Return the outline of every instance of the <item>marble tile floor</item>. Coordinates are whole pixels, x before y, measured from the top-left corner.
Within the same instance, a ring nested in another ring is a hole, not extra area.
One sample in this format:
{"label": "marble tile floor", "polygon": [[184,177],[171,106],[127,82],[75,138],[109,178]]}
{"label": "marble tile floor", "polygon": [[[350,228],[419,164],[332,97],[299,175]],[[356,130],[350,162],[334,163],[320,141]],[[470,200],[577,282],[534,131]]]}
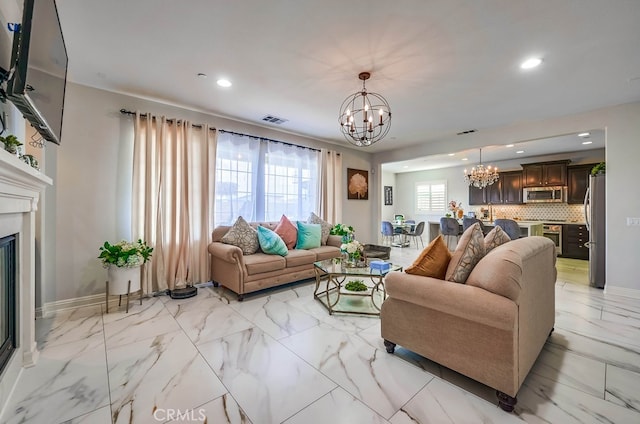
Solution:
{"label": "marble tile floor", "polygon": [[[84,307],[36,320],[40,359],[36,366],[23,371],[10,401],[0,417],[0,423],[139,423],[188,422],[229,423],[521,423],[640,423],[640,300],[613,296],[579,283],[580,269],[573,269],[572,281],[557,279],[556,327],[520,391],[515,412],[510,415],[497,407],[493,390],[400,347],[393,356],[386,353],[380,337],[379,318],[329,314],[312,296],[314,284],[311,280],[248,296],[243,303],[223,288],[204,287],[195,298],[174,301],[166,296],[145,298],[142,305],[132,303],[128,314],[114,306],[104,315],[102,306]],[[392,248],[392,261],[408,266],[420,252],[414,248]]]}

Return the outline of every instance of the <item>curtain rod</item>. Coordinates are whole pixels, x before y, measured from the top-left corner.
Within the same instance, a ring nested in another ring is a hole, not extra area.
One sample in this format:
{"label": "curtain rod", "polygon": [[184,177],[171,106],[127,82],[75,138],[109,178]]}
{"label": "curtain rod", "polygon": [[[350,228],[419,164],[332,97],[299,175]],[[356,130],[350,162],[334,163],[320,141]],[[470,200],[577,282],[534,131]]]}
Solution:
{"label": "curtain rod", "polygon": [[[268,141],[282,144],[295,147],[307,149],[318,152],[322,150],[310,147],[302,146],[291,143],[273,139],[240,133],[226,130],[222,129],[218,129],[218,131],[235,135],[256,139],[262,141]],[[120,109],[120,113],[126,115],[135,115],[136,112],[131,111],[124,109]],[[146,118],[150,116],[145,113],[141,113],[139,117]],[[179,120],[171,119],[167,119],[168,122],[182,122]],[[196,124],[190,124],[196,128],[202,128],[202,125]],[[217,129],[211,126],[210,130],[215,130]],[[156,117],[151,116],[152,120]],[[341,153],[336,153],[339,155]]]}

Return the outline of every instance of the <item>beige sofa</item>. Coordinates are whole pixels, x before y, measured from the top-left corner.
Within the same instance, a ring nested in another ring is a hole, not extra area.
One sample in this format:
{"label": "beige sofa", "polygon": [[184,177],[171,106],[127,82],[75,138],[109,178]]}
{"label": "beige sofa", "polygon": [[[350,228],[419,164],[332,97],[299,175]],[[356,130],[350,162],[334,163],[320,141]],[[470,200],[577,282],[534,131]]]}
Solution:
{"label": "beige sofa", "polygon": [[[325,245],[307,250],[289,250],[287,256],[271,255],[260,252],[245,256],[240,248],[220,241],[232,226],[220,226],[215,228],[212,234],[212,241],[207,248],[211,258],[211,276],[214,286],[222,285],[236,293],[239,300],[243,300],[245,294],[272,287],[313,277],[315,275],[314,271],[313,262],[328,259],[335,258],[340,256],[341,237],[330,235]],[[259,225],[274,230],[279,222],[248,223],[255,228]]]}
{"label": "beige sofa", "polygon": [[464,284],[392,271],[386,278],[385,285],[388,296],[381,309],[381,334],[388,352],[392,354],[397,344],[497,390],[499,405],[503,410],[512,411],[516,401],[516,394],[553,329],[555,309],[556,254],[553,242],[543,237],[534,236],[511,241],[492,250],[479,261]]}

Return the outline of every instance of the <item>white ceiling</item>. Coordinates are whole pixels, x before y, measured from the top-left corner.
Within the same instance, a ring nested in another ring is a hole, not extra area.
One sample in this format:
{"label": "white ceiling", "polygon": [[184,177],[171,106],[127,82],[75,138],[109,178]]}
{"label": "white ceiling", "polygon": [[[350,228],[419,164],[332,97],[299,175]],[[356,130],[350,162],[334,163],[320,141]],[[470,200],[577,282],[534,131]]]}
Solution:
{"label": "white ceiling", "polygon": [[[495,128],[525,121],[535,121],[640,100],[640,0],[541,0],[535,1],[493,0],[325,0],[319,1],[269,0],[194,0],[182,1],[134,0],[56,0],[69,57],[69,81],[153,99],[350,147],[340,134],[337,117],[342,100],[362,86],[357,76],[362,70],[373,73],[366,87],[387,97],[394,114],[389,137],[365,149],[369,152],[378,152],[446,138],[462,130]],[[538,69],[524,71],[519,68],[520,61],[537,54],[544,62]],[[280,126],[261,122],[266,114],[289,120]],[[228,78],[234,85],[224,90],[214,83],[220,77]],[[197,73],[206,73],[208,78],[197,78]]]}
{"label": "white ceiling", "polygon": [[517,159],[525,163],[536,162],[533,158],[571,152],[572,153],[605,148],[605,131],[601,129],[596,129],[579,133],[519,142],[507,145],[492,145],[484,146],[481,152],[477,148],[458,151],[452,151],[446,154],[440,154],[403,161],[382,164],[384,172],[398,173],[411,172],[463,166],[469,169],[479,163],[481,153],[483,165],[496,165],[500,162]]}

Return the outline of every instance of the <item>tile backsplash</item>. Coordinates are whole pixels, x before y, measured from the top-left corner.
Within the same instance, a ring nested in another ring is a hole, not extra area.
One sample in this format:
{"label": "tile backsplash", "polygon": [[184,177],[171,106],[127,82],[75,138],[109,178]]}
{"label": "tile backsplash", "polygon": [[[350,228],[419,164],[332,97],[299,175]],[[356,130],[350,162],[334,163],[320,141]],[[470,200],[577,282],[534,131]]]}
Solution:
{"label": "tile backsplash", "polygon": [[[516,218],[522,220],[559,220],[573,222],[585,222],[583,204],[549,203],[542,204],[504,205],[493,205],[493,218]],[[477,216],[481,216],[480,206],[468,208],[465,212],[469,210],[475,211]]]}

